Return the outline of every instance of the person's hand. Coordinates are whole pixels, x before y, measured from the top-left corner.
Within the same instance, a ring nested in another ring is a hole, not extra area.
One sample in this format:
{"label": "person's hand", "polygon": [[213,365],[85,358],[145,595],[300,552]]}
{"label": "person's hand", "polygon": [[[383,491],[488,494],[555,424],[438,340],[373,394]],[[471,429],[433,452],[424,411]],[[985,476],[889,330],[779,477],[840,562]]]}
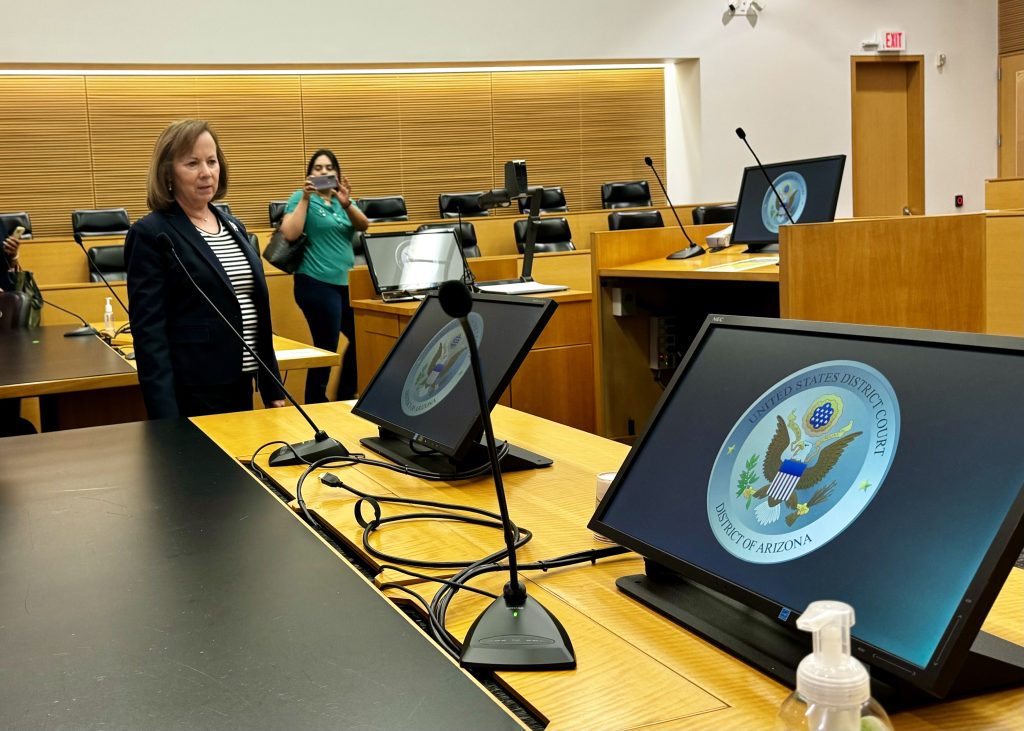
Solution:
{"label": "person's hand", "polygon": [[288,404],[287,400],[280,399],[278,400],[274,400],[269,403],[269,407],[274,408],[279,408],[286,407]]}
{"label": "person's hand", "polygon": [[351,186],[347,178],[344,175],[339,183],[338,188],[333,190],[332,193],[339,201],[343,208],[348,208],[351,204]]}
{"label": "person's hand", "polygon": [[12,237],[7,237],[3,242],[3,249],[9,260],[13,261],[17,259],[19,254],[18,253],[20,245],[20,241]]}
{"label": "person's hand", "polygon": [[317,190],[310,181],[307,177],[303,186],[302,191],[302,195],[304,200],[308,201],[311,195],[317,192]]}

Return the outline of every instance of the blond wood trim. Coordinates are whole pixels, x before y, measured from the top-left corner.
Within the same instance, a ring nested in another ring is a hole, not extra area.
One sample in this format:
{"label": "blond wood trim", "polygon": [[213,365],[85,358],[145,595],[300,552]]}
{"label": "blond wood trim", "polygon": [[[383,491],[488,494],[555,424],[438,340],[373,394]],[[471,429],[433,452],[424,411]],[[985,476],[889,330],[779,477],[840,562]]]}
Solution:
{"label": "blond wood trim", "polygon": [[[255,228],[264,224],[268,201],[285,198],[302,184],[307,156],[319,146],[334,148],[357,196],[404,194],[411,217],[419,222],[436,218],[439,193],[490,189],[501,184],[504,159],[528,157],[534,183],[565,186],[572,210],[599,207],[599,183],[643,176],[642,155],[664,151],[663,69],[652,68],[494,71],[374,74],[197,74],[181,68],[179,73],[125,75],[75,74],[64,76],[0,75],[0,89],[6,98],[18,99],[0,133],[0,145],[13,159],[0,169],[0,211],[29,210],[37,236],[68,234],[71,211],[76,208],[125,206],[133,219],[146,214],[145,185],[149,160],[158,132],[174,119],[203,116],[216,128],[229,164],[231,183],[226,199],[235,214]],[[64,183],[55,190],[48,177],[37,174],[55,155],[61,158]],[[496,211],[494,218],[515,217],[515,211]],[[531,123],[524,122],[524,108],[531,109]],[[176,72],[176,66],[153,69]]]}
{"label": "blond wood trim", "polygon": [[999,0],[998,9],[998,52],[1002,54],[1017,53],[1024,51],[1024,3],[1020,0]]}
{"label": "blond wood trim", "polygon": [[[985,214],[911,217],[783,227],[780,290],[782,316],[789,318],[979,332],[985,332]],[[867,272],[867,276],[854,276],[853,272]]]}
{"label": "blond wood trim", "polygon": [[990,211],[999,210],[1019,209],[1024,208],[1024,178],[1006,178],[1004,179],[993,179],[985,181],[985,208]]}
{"label": "blond wood trim", "polygon": [[1015,216],[985,217],[985,266],[985,332],[994,334],[1024,336],[1024,213]]}

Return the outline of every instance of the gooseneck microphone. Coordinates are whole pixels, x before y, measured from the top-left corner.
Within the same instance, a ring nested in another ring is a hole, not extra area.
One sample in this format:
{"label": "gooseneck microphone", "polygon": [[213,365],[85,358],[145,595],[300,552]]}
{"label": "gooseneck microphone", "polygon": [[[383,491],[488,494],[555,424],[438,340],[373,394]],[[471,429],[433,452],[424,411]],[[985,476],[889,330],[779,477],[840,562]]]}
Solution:
{"label": "gooseneck microphone", "polygon": [[508,556],[510,579],[499,596],[477,618],[465,637],[459,662],[465,668],[495,670],[551,670],[576,668],[576,661],[571,642],[561,623],[541,604],[528,595],[524,584],[519,578],[514,532],[508,510],[494,433],[490,417],[477,344],[468,320],[473,304],[472,294],[462,282],[452,280],[440,285],[438,299],[444,312],[460,322],[468,347],[475,386],[499,508]]}
{"label": "gooseneck microphone", "polygon": [[754,158],[759,168],[772,190],[777,200],[783,209],[791,224],[795,223],[782,197],[779,193],[763,165],[746,138],[746,134],[742,127],[738,127],[735,131],[736,135],[742,140]]}
{"label": "gooseneck microphone", "polygon": [[702,255],[706,253],[705,249],[694,242],[685,229],[670,199],[665,186],[662,181],[658,172],[654,166],[651,156],[645,156],[644,161],[647,166],[651,168],[655,175],[658,183],[663,192],[680,229],[690,246],[668,255],[666,258],[671,260],[682,259],[686,259]]}
{"label": "gooseneck microphone", "polygon": [[178,255],[171,239],[166,233],[161,232],[157,236],[157,242],[167,247],[195,289],[223,321],[267,375],[277,384],[289,401],[314,430],[314,439],[281,447],[272,453],[269,459],[270,466],[281,466],[313,462],[329,457],[345,457],[351,454],[338,440],[332,438],[318,426],[292,396],[278,377],[264,362],[196,282]]}
{"label": "gooseneck microphone", "polygon": [[40,301],[45,305],[51,306],[76,318],[82,323],[82,326],[73,330],[64,333],[64,337],[73,337],[95,335],[99,335],[99,332],[94,328],[80,315],[62,307],[50,301],[44,299],[40,297]]}
{"label": "gooseneck microphone", "polygon": [[80,247],[85,255],[90,267],[105,285],[120,305],[126,314],[130,316],[128,308],[118,295],[114,289],[98,267],[89,255],[80,234],[74,232],[73,237],[75,241]]}

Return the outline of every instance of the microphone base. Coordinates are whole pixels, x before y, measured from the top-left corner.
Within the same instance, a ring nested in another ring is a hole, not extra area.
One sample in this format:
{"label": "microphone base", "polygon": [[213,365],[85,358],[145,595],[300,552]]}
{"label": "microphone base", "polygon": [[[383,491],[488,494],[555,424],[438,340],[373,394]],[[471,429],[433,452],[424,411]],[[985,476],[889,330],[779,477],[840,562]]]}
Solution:
{"label": "microphone base", "polygon": [[96,336],[100,334],[96,329],[90,326],[84,325],[80,327],[64,333],[64,337]]}
{"label": "microphone base", "polygon": [[692,245],[668,255],[665,259],[672,260],[677,260],[693,258],[707,253],[704,249],[696,245]]}
{"label": "microphone base", "polygon": [[321,440],[315,439],[280,447],[272,453],[269,459],[269,465],[273,467],[303,464],[307,462],[311,463],[329,457],[345,457],[350,455],[349,450],[337,440],[329,437]]}
{"label": "microphone base", "polygon": [[[418,450],[411,446],[408,439],[402,438],[382,428],[379,437],[369,437],[360,439],[360,443],[372,451],[400,465],[446,477],[452,477],[458,474],[472,471],[490,462],[485,445],[478,442],[472,445],[463,459],[457,460],[438,452]],[[507,454],[499,460],[502,473],[544,468],[554,464],[551,459],[509,443]]]}
{"label": "microphone base", "polygon": [[460,660],[461,667],[473,670],[498,670],[543,671],[576,669],[576,660],[571,641],[561,623],[541,604],[528,595],[520,606],[510,605],[506,597],[500,596],[479,615],[467,634],[463,644]]}

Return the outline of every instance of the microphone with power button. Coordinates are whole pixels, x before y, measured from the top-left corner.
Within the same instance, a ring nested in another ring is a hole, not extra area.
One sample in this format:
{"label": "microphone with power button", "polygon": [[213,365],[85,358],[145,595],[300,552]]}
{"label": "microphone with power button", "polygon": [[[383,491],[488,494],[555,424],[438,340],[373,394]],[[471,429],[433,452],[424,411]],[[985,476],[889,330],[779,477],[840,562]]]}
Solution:
{"label": "microphone with power button", "polygon": [[468,344],[472,372],[497,496],[508,557],[510,580],[499,597],[478,616],[464,639],[460,660],[461,666],[472,669],[503,670],[542,670],[575,669],[576,661],[571,642],[561,623],[542,605],[527,594],[525,585],[519,578],[514,534],[508,510],[493,428],[491,422],[476,339],[467,319],[473,305],[472,294],[462,282],[448,281],[441,285],[438,296],[442,308],[447,315],[459,321]]}
{"label": "microphone with power button", "polygon": [[670,199],[666,189],[654,165],[650,156],[644,156],[644,163],[651,168],[655,175],[658,183],[663,192],[680,229],[690,246],[670,254],[666,258],[672,260],[691,258],[705,254],[707,250],[695,243],[686,231]]}
{"label": "microphone with power button", "polygon": [[746,138],[746,134],[742,127],[738,127],[735,131],[736,135],[742,140],[754,158],[759,168],[772,190],[778,202],[784,211],[791,224],[795,222],[782,197],[779,193],[763,165]]}
{"label": "microphone with power button", "polygon": [[268,461],[271,466],[282,466],[312,462],[329,457],[345,457],[351,455],[348,449],[337,440],[332,438],[318,426],[292,396],[278,377],[262,360],[196,282],[178,255],[171,239],[166,233],[161,232],[157,237],[157,241],[169,250],[195,289],[217,314],[264,371],[279,387],[286,397],[313,429],[314,439],[281,447],[272,453]]}

